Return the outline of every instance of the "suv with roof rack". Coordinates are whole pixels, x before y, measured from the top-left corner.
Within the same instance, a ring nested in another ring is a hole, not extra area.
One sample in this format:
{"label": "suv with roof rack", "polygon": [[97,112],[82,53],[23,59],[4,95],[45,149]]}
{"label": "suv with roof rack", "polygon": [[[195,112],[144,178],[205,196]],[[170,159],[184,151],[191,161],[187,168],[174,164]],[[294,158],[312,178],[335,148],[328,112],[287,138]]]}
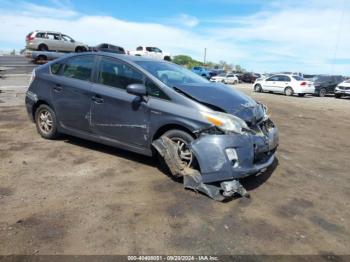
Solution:
{"label": "suv with roof rack", "polygon": [[48,51],[52,51],[75,52],[84,52],[88,50],[88,46],[81,42],[76,41],[68,35],[63,34],[59,32],[45,31],[41,31],[37,30],[29,33],[26,37],[26,48],[31,50]]}

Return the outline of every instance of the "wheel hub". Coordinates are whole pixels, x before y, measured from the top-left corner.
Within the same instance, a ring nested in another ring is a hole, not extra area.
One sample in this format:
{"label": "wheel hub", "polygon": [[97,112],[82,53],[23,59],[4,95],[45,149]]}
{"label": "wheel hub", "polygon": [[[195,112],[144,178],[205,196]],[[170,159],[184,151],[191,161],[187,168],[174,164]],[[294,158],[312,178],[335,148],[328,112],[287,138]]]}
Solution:
{"label": "wheel hub", "polygon": [[188,147],[187,142],[180,138],[172,138],[171,140],[176,144],[177,148],[178,155],[181,160],[186,166],[190,166],[192,163],[193,159],[193,155],[191,151]]}

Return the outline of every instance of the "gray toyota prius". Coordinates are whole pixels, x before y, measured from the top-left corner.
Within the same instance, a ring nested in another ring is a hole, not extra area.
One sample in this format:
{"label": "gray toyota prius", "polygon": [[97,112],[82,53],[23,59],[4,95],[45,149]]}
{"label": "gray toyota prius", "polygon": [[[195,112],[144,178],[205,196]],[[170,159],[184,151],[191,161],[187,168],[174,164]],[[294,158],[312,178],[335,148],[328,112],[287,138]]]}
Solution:
{"label": "gray toyota prius", "polygon": [[278,130],[268,116],[267,108],[234,88],[220,83],[212,83],[181,66],[169,62],[140,57],[95,52],[68,55],[39,67],[33,71],[25,102],[29,116],[35,123],[39,134],[45,139],[54,139],[61,133],[121,148],[149,156],[157,154],[173,176],[183,177],[184,187],[202,192],[219,201],[237,194],[244,196],[249,195],[240,183],[241,178],[263,172],[274,162],[276,149],[278,145]]}

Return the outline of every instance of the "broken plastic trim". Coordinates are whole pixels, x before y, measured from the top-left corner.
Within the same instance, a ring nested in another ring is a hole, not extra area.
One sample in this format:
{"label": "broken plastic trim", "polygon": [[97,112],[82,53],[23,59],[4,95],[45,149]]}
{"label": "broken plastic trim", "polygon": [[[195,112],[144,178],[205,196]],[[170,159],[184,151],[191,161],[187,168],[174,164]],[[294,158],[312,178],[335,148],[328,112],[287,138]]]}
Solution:
{"label": "broken plastic trim", "polygon": [[163,158],[169,169],[172,175],[176,177],[183,177],[184,188],[187,188],[204,193],[213,199],[218,201],[222,201],[227,198],[232,197],[235,193],[245,197],[249,197],[250,196],[238,180],[225,181],[221,182],[219,187],[215,184],[205,184],[202,180],[202,176],[198,170],[192,168],[185,165],[181,160],[178,155],[177,150],[177,145],[172,141],[168,138],[163,136],[152,143],[154,147]]}

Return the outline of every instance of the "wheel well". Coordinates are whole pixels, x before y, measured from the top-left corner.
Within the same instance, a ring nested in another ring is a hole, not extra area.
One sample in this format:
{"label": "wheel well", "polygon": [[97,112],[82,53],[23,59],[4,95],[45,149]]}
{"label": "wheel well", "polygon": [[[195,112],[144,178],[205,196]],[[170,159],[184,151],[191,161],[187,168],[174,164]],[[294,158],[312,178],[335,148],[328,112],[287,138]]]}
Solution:
{"label": "wheel well", "polygon": [[47,48],[49,47],[44,43],[42,43],[38,45],[38,48],[40,48],[40,46],[45,46]]}
{"label": "wheel well", "polygon": [[194,138],[195,138],[195,135],[187,128],[181,125],[175,124],[170,124],[160,127],[154,135],[152,141],[153,141],[159,138],[166,132],[170,130],[175,129],[181,130],[189,134]]}
{"label": "wheel well", "polygon": [[286,87],[285,87],[284,91],[289,88],[290,89],[294,92],[294,89],[292,87],[288,86]]}
{"label": "wheel well", "polygon": [[46,101],[42,100],[39,100],[33,105],[32,110],[32,115],[34,122],[35,120],[35,114],[37,109],[40,105],[44,104],[52,108]]}

